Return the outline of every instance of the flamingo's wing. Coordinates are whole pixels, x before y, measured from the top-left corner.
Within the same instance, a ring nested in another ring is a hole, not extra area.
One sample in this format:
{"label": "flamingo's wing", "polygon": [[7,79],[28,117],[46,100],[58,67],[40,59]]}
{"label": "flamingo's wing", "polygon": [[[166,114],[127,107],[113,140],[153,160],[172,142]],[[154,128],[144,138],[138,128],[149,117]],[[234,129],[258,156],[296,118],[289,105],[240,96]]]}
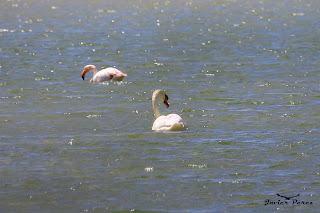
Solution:
{"label": "flamingo's wing", "polygon": [[94,76],[93,81],[96,82],[101,82],[113,80],[117,81],[121,81],[126,75],[117,69],[112,67],[110,67],[105,69],[104,69],[100,71]]}
{"label": "flamingo's wing", "polygon": [[98,74],[94,75],[93,80],[92,78],[93,82],[99,82],[110,81],[112,79],[111,74],[112,76],[112,72],[109,71],[107,67],[107,69],[104,69],[96,73]]}

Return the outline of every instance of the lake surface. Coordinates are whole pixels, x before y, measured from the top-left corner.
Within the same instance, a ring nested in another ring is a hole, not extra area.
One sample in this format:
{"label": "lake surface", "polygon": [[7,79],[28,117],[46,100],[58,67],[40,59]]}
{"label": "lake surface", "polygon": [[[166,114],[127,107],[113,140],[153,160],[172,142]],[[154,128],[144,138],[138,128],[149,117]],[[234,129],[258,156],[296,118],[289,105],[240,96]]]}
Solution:
{"label": "lake surface", "polygon": [[[109,1],[63,0],[2,0],[0,6],[0,212],[254,212],[320,212],[320,124],[320,0],[237,0],[165,1],[113,0]],[[162,114],[177,113],[185,120],[187,130],[179,132],[155,132],[150,129],[155,118],[150,97],[155,89],[164,89],[169,97],[170,108],[160,105]],[[113,66],[129,75],[122,81],[99,84],[89,83],[92,71],[83,82],[81,72],[86,64],[94,64],[100,69]],[[298,196],[287,200],[281,196]]]}

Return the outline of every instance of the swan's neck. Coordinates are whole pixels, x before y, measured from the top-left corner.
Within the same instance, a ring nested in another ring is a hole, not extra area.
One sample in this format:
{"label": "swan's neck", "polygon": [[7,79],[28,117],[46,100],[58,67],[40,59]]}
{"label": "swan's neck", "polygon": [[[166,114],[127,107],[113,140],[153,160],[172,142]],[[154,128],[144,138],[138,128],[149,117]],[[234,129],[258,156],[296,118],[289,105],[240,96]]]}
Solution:
{"label": "swan's neck", "polygon": [[160,116],[160,112],[158,106],[158,102],[156,97],[152,97],[152,102],[155,115],[156,119],[157,118]]}

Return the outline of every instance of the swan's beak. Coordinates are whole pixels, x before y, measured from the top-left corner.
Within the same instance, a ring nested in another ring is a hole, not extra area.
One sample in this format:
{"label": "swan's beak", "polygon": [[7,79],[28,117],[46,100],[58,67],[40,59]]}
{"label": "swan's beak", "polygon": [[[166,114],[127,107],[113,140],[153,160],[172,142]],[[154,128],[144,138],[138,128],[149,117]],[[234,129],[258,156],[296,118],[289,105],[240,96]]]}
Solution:
{"label": "swan's beak", "polygon": [[165,98],[163,103],[165,104],[167,108],[169,107],[168,100],[169,99],[167,95],[165,95]]}
{"label": "swan's beak", "polygon": [[168,109],[169,107],[169,106],[168,102],[164,102],[164,104],[165,104]]}
{"label": "swan's beak", "polygon": [[83,80],[85,80],[85,74],[86,74],[85,70],[83,70],[81,75]]}

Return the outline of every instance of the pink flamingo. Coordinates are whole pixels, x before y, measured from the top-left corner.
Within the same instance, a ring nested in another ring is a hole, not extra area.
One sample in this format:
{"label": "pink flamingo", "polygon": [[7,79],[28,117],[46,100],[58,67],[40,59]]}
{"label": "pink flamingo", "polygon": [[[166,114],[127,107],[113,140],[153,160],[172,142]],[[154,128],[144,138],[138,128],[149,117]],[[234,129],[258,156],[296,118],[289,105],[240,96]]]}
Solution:
{"label": "pink flamingo", "polygon": [[120,81],[125,77],[128,75],[124,73],[115,68],[110,67],[105,69],[101,70],[98,72],[96,67],[93,65],[86,65],[83,70],[81,75],[83,80],[85,80],[85,76],[87,72],[89,72],[92,68],[94,72],[92,79],[91,78],[90,82],[101,82],[113,80],[116,81]]}

